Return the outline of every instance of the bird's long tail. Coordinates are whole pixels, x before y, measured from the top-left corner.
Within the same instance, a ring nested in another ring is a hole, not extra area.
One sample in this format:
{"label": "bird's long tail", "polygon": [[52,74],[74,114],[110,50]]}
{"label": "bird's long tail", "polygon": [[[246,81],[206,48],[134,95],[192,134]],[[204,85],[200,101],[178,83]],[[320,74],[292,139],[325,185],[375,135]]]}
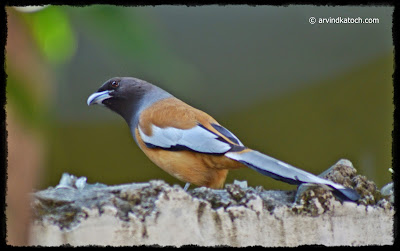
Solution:
{"label": "bird's long tail", "polygon": [[228,152],[224,155],[229,158],[235,160],[244,164],[250,168],[264,175],[266,175],[272,178],[292,184],[298,185],[305,183],[321,184],[333,189],[333,193],[340,198],[344,200],[357,201],[360,197],[358,193],[354,190],[346,187],[302,170],[254,150],[246,150],[248,151],[236,152]]}

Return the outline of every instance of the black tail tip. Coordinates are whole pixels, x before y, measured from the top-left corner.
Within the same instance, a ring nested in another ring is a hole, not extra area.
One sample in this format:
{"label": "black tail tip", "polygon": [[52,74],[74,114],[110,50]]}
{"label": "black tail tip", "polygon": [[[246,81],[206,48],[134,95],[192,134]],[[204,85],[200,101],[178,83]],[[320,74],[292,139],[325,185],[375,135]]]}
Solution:
{"label": "black tail tip", "polygon": [[334,195],[338,197],[340,199],[344,201],[351,201],[355,202],[359,200],[360,199],[360,195],[353,189],[349,188],[344,188],[346,189],[337,189],[333,190]]}

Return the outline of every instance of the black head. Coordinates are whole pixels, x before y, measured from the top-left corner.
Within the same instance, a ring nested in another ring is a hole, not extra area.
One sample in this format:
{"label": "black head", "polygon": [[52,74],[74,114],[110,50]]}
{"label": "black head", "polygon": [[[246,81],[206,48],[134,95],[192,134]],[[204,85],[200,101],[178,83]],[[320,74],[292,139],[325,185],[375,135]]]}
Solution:
{"label": "black head", "polygon": [[115,77],[105,82],[98,90],[98,91],[89,96],[87,103],[88,105],[99,104],[103,105],[122,116],[128,123],[131,123],[133,117],[137,116],[137,113],[141,111],[143,107],[169,95],[168,93],[157,87],[145,81],[136,78],[128,77]]}

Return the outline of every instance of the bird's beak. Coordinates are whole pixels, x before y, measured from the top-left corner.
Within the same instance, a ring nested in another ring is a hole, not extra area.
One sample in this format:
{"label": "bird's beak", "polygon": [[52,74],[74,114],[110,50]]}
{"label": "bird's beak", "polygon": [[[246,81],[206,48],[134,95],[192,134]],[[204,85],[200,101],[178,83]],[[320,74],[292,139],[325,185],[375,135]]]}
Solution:
{"label": "bird's beak", "polygon": [[112,97],[109,90],[105,90],[107,91],[97,92],[96,92],[92,94],[88,97],[87,102],[88,106],[92,105],[93,104],[99,104],[103,105],[102,101]]}

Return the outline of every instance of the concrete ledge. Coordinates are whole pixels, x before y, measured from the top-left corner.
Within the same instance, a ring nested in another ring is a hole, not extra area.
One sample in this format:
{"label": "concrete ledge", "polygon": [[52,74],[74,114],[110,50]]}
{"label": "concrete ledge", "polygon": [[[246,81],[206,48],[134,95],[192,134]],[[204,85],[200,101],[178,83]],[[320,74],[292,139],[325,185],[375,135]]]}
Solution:
{"label": "concrete ledge", "polygon": [[[185,191],[177,185],[171,186],[162,181],[152,181],[146,183],[111,186],[96,184],[75,187],[61,186],[34,193],[32,204],[36,216],[31,229],[30,241],[31,245],[54,246],[69,244],[75,246],[90,245],[134,246],[141,245],[179,246],[186,245],[215,246],[219,245],[234,246],[293,246],[315,244],[330,246],[347,245],[355,246],[362,245],[392,245],[394,241],[393,236],[393,223],[394,209],[386,197],[371,199],[371,194],[364,195],[362,203],[340,202],[328,191],[322,188],[313,188],[306,191],[295,201],[296,191],[268,191],[260,187],[255,188],[247,187],[246,183],[227,184],[224,190],[214,190],[203,187]],[[352,178],[360,180],[359,176]]]}

